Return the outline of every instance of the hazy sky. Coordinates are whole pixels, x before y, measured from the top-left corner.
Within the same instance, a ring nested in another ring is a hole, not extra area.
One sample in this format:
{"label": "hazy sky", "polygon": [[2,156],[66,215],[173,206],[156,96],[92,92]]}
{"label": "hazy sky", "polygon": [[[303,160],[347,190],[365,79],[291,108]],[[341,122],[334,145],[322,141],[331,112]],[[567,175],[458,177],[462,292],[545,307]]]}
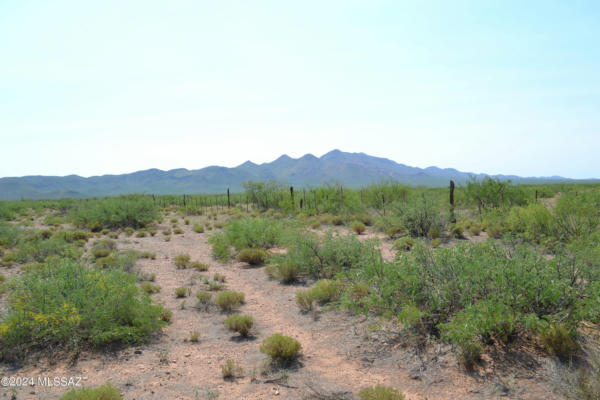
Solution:
{"label": "hazy sky", "polygon": [[600,1],[559,1],[241,1],[48,1],[0,0],[0,176],[125,173],[143,169],[200,168],[209,165],[235,166],[249,159],[258,163],[270,161],[285,153],[295,158],[309,152],[319,156],[334,148],[384,157],[413,166],[453,167],[465,171],[540,176],[559,175],[577,178],[600,177]]}

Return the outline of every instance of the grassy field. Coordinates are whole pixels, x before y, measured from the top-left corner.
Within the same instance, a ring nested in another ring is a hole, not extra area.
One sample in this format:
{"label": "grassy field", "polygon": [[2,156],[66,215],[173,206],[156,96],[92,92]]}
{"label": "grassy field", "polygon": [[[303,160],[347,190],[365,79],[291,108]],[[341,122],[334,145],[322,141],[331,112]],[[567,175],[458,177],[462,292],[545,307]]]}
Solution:
{"label": "grassy field", "polygon": [[[245,193],[209,196],[167,196],[135,195],[98,199],[0,202],[0,245],[1,287],[0,356],[6,372],[14,364],[29,372],[44,357],[75,364],[82,353],[89,359],[170,343],[164,337],[178,336],[178,316],[211,322],[204,330],[185,331],[186,346],[202,341],[203,334],[230,338],[230,346],[242,346],[261,362],[260,373],[240,367],[249,360],[229,358],[209,366],[220,379],[219,385],[198,391],[189,398],[261,398],[257,384],[240,393],[230,386],[240,382],[275,384],[288,391],[286,398],[392,399],[445,397],[382,372],[379,379],[352,382],[343,390],[292,383],[313,367],[309,355],[313,346],[287,332],[264,328],[267,320],[274,326],[279,315],[261,315],[254,294],[240,290],[250,286],[239,278],[264,279],[272,292],[285,291],[299,326],[320,314],[345,321],[367,321],[366,333],[373,347],[391,332],[396,332],[393,341],[404,344],[389,354],[427,354],[437,348],[448,348],[454,361],[445,368],[473,385],[503,383],[512,397],[535,398],[514,388],[528,383],[505,384],[515,365],[515,354],[537,360],[527,368],[535,373],[544,362],[552,363],[560,378],[545,380],[543,388],[559,398],[600,399],[598,328],[600,321],[600,185],[518,185],[487,179],[455,188],[451,204],[449,189],[414,188],[386,181],[355,190],[333,185],[297,190],[270,182],[247,182]],[[125,382],[96,382],[98,389],[48,391],[43,398],[134,398]],[[179,280],[167,284],[159,279],[165,262]],[[169,366],[169,355],[159,353],[157,365]],[[14,389],[16,398],[28,398],[28,393]],[[139,392],[135,398],[155,398]],[[335,368],[327,371],[335,381]]]}

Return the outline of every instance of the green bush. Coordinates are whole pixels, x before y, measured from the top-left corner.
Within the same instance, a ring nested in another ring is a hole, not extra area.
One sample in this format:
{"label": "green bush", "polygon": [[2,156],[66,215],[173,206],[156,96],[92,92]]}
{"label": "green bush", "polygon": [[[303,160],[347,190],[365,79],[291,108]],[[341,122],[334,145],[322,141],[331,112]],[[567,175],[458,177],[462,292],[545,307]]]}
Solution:
{"label": "green bush", "polygon": [[95,388],[81,388],[73,389],[61,396],[60,400],[121,400],[124,398],[118,389],[117,389],[109,383],[103,385]]}
{"label": "green bush", "polygon": [[92,200],[78,203],[76,207],[70,212],[70,217],[77,226],[87,227],[93,231],[99,231],[103,228],[113,229],[130,227],[135,229],[144,228],[150,223],[158,219],[158,211],[150,197],[139,195],[130,195],[117,197]]}
{"label": "green bush", "polygon": [[264,339],[260,347],[260,351],[270,357],[274,362],[288,362],[296,358],[300,353],[302,346],[296,339],[276,333],[271,336]]}
{"label": "green bush", "polygon": [[377,385],[374,387],[369,387],[361,389],[359,393],[359,400],[404,400],[404,395],[397,390],[395,388],[381,385]]}
{"label": "green bush", "polygon": [[225,320],[225,324],[229,330],[239,333],[243,337],[247,337],[254,323],[254,318],[249,315],[231,315]]}
{"label": "green bush", "polygon": [[[446,339],[459,346],[460,351],[471,359],[482,342],[493,340],[508,343],[518,334],[524,332],[537,332],[544,329],[549,323],[563,319],[570,324],[576,324],[583,319],[594,322],[600,320],[600,301],[597,295],[597,284],[600,280],[600,274],[594,263],[586,265],[584,256],[576,254],[566,255],[559,254],[549,261],[532,248],[525,246],[507,247],[490,243],[472,244],[467,243],[450,248],[432,250],[422,246],[416,246],[412,253],[401,254],[396,263],[384,263],[365,269],[363,279],[374,281],[376,290],[371,299],[382,310],[397,312],[406,309],[414,309],[408,325],[417,326],[426,333]],[[575,270],[579,279],[572,280]]]}
{"label": "green bush", "polygon": [[368,259],[374,257],[382,257],[376,247],[377,240],[367,240],[363,242],[357,239],[355,235],[342,235],[336,236],[331,232],[327,232],[322,238],[311,232],[304,233],[295,233],[286,238],[286,244],[288,248],[287,254],[273,256],[273,264],[277,266],[277,277],[286,282],[290,282],[301,276],[309,276],[315,278],[329,278],[345,270],[362,267]]}
{"label": "green bush", "polygon": [[268,249],[281,243],[283,228],[281,221],[258,218],[244,218],[246,219],[233,220],[224,228],[223,233],[225,239],[228,244],[238,250],[249,248],[257,248]]}
{"label": "green bush", "polygon": [[236,261],[245,262],[251,265],[260,265],[264,264],[267,259],[269,258],[270,254],[269,252],[262,249],[256,249],[248,248],[240,251],[236,257]]}
{"label": "green bush", "polygon": [[9,282],[10,289],[8,301],[9,309],[0,326],[0,349],[5,357],[21,356],[26,349],[41,349],[84,346],[103,347],[111,343],[135,344],[146,342],[152,334],[161,328],[160,316],[163,310],[162,306],[153,304],[150,298],[138,290],[135,276],[121,270],[102,270],[84,267],[69,260],[63,260],[58,263],[29,271]]}
{"label": "green bush", "polygon": [[216,297],[215,302],[223,311],[229,312],[236,308],[240,307],[244,302],[244,294],[239,292],[233,291],[223,291],[218,293]]}
{"label": "green bush", "polygon": [[228,262],[231,258],[231,246],[226,236],[223,232],[219,232],[214,234],[209,238],[209,242],[212,246],[212,253],[213,257],[222,262]]}

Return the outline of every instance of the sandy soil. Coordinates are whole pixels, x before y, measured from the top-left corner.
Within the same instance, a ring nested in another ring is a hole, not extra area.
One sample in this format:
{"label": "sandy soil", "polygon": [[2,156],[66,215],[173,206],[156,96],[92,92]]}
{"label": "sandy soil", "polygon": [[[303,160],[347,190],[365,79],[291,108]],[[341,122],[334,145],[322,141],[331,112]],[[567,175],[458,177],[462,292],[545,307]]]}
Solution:
{"label": "sandy soil", "polygon": [[[156,283],[162,289],[152,297],[173,311],[172,323],[148,345],[120,350],[81,354],[74,363],[69,358],[28,360],[21,366],[0,364],[0,375],[26,377],[86,377],[85,386],[95,386],[110,381],[123,392],[125,399],[204,399],[219,394],[218,399],[333,399],[335,393],[354,398],[361,387],[378,384],[392,385],[406,394],[406,399],[492,399],[499,398],[546,399],[561,398],[552,393],[552,362],[534,353],[525,360],[515,355],[515,361],[500,367],[488,361],[478,372],[468,373],[458,365],[449,345],[431,344],[419,348],[395,323],[329,310],[301,315],[294,301],[295,293],[303,285],[284,285],[268,279],[262,268],[251,268],[241,263],[220,264],[211,258],[207,240],[210,233],[198,234],[191,231],[191,225],[178,224],[185,232],[181,235],[172,235],[171,242],[165,242],[160,230],[155,237],[119,239],[119,247],[156,253],[156,260],[142,259],[136,265],[143,272],[156,274]],[[203,288],[201,276],[212,277],[214,273],[225,274],[227,288],[245,293],[246,303],[238,312],[255,316],[253,336],[242,341],[226,329],[223,322],[227,316],[214,307],[206,311],[196,308],[195,292]],[[264,338],[276,332],[297,338],[303,346],[303,354],[297,364],[284,371],[273,371],[263,376],[265,357],[259,350],[259,345]],[[15,389],[17,399],[58,399],[67,388],[36,386]],[[210,265],[209,271],[201,273],[191,269],[177,269],[173,262],[174,255],[187,252],[191,258]],[[227,381],[222,378],[220,365],[228,359],[235,359],[244,370],[243,377]],[[174,295],[174,289],[181,286],[191,287],[192,295],[186,298],[184,309]],[[383,241],[382,248],[385,259],[392,259],[391,243]],[[194,329],[201,333],[199,343],[188,342],[190,334]],[[14,393],[9,389],[0,387],[0,398],[9,398]],[[160,354],[167,355],[168,362],[159,362]],[[379,236],[368,232],[360,238]]]}

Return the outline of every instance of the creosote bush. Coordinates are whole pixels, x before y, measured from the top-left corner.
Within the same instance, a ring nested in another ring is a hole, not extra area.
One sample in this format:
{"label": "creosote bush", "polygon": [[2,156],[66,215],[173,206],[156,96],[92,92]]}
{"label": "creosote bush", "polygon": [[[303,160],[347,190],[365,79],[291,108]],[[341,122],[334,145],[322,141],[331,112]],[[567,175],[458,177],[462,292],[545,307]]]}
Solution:
{"label": "creosote bush", "polygon": [[277,333],[264,339],[260,347],[260,351],[270,357],[275,362],[281,362],[285,363],[294,360],[300,353],[302,346],[296,339]]}
{"label": "creosote bush", "polygon": [[184,287],[179,287],[175,289],[175,295],[177,298],[181,298],[186,297],[188,293],[188,289]]}
{"label": "creosote bush", "polygon": [[244,302],[244,294],[240,292],[232,291],[223,291],[218,293],[215,299],[215,303],[224,311],[229,312],[241,306]]}
{"label": "creosote bush", "polygon": [[204,227],[202,225],[196,224],[193,227],[193,231],[197,233],[204,233]]}
{"label": "creosote bush", "polygon": [[265,263],[269,257],[269,252],[262,249],[254,249],[248,248],[240,251],[236,257],[236,261],[245,262],[251,265],[261,265]]}
{"label": "creosote bush", "polygon": [[377,385],[374,387],[369,387],[361,389],[359,393],[359,400],[402,400],[405,398],[404,395],[394,388],[382,385]]}
{"label": "creosote bush", "polygon": [[229,330],[239,333],[243,337],[247,337],[254,323],[254,318],[250,315],[231,315],[225,320],[225,324]]}
{"label": "creosote bush", "polygon": [[95,388],[75,388],[69,391],[62,396],[61,396],[60,400],[121,400],[124,398],[118,389],[117,389],[109,383],[103,385]]}
{"label": "creosote bush", "polygon": [[299,308],[302,312],[306,312],[311,311],[313,307],[314,297],[313,292],[310,288],[306,290],[300,290],[296,292],[296,303]]}
{"label": "creosote bush", "polygon": [[395,250],[404,251],[410,251],[416,242],[410,237],[403,237],[398,239],[394,242],[393,247]]}
{"label": "creosote bush", "polygon": [[550,325],[540,333],[541,342],[549,353],[555,355],[563,360],[568,360],[574,356],[580,349],[576,334],[573,329],[564,324],[558,323]]}

